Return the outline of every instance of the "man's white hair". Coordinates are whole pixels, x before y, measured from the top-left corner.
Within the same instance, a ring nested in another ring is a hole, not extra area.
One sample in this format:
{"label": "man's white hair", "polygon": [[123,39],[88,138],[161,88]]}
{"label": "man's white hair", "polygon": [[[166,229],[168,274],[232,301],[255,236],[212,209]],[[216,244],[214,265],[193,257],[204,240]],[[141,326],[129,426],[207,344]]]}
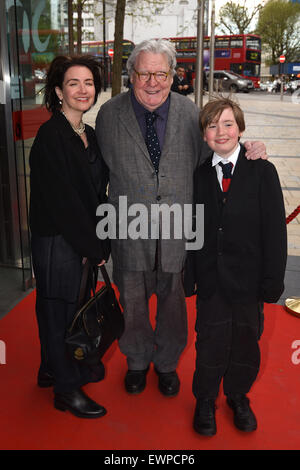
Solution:
{"label": "man's white hair", "polygon": [[138,44],[134,49],[129,57],[127,61],[127,67],[129,78],[133,74],[135,65],[138,55],[142,52],[147,52],[157,54],[165,54],[167,58],[170,69],[173,77],[175,73],[176,61],[176,50],[174,44],[169,41],[165,39],[152,39],[148,40],[145,40]]}

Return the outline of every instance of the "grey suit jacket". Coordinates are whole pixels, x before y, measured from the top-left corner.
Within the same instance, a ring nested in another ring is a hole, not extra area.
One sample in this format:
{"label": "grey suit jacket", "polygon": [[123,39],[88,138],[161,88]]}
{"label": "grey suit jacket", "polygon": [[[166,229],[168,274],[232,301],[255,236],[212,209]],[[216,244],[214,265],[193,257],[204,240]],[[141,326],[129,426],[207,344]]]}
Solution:
{"label": "grey suit jacket", "polygon": [[[108,201],[115,207],[117,220],[129,227],[127,238],[122,228],[118,238],[111,241],[113,263],[117,268],[132,271],[148,271],[154,269],[159,221],[159,216],[156,211],[158,205],[167,204],[170,208],[175,202],[182,208],[184,204],[193,204],[193,172],[199,162],[207,157],[208,151],[200,136],[198,121],[200,111],[190,99],[171,92],[169,112],[165,137],[160,161],[158,177],[155,173],[131,103],[130,91],[118,95],[107,102],[100,108],[96,121],[96,134],[103,157],[109,169],[109,193]],[[184,232],[178,240],[174,236],[174,231],[171,224],[170,235],[160,235],[161,257],[162,271],[176,273],[182,270],[185,258],[185,245]],[[148,214],[147,221],[136,212],[139,207],[132,204],[143,204]],[[132,239],[130,227],[141,230],[140,238]],[[120,205],[120,196],[124,196],[121,203],[124,207],[119,215]],[[131,215],[126,212],[126,203],[128,209],[133,211]]]}

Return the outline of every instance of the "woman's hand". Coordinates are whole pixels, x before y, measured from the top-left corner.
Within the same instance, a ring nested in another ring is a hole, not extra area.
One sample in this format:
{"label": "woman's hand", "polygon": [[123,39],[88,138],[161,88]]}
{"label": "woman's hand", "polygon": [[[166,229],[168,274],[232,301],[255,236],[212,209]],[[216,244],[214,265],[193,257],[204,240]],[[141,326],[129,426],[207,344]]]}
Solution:
{"label": "woman's hand", "polygon": [[[99,264],[96,265],[99,267],[105,264],[106,262],[106,260],[102,260]],[[87,261],[87,258],[85,257],[83,257],[82,262],[83,266]]]}

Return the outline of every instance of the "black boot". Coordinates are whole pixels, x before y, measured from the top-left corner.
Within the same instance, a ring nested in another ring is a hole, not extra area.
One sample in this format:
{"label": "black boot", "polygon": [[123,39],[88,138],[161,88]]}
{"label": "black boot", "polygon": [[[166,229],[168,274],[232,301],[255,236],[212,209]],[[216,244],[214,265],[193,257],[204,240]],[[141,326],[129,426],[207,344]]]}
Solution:
{"label": "black boot", "polygon": [[60,411],[64,411],[68,410],[74,415],[81,418],[100,418],[106,414],[106,409],[91,399],[80,389],[71,392],[67,392],[61,393],[56,392],[54,398],[54,407]]}
{"label": "black boot", "polygon": [[253,412],[250,407],[249,400],[246,395],[240,394],[235,395],[227,396],[227,403],[234,413],[234,423],[237,428],[242,431],[249,432],[253,431],[257,429],[257,423],[256,418]]}
{"label": "black boot", "polygon": [[195,431],[200,434],[207,436],[212,436],[216,434],[215,408],[215,399],[198,399],[197,402],[194,417],[194,421],[193,426]]}

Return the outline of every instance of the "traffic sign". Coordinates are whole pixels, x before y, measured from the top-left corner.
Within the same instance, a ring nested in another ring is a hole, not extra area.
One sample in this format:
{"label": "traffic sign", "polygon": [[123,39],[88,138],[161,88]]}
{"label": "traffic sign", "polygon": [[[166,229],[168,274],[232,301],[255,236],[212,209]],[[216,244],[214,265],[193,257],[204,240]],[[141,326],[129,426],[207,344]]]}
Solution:
{"label": "traffic sign", "polygon": [[280,63],[284,63],[285,61],[285,56],[284,55],[280,55],[279,59]]}
{"label": "traffic sign", "polygon": [[114,55],[114,51],[111,47],[109,50],[108,48],[108,55],[111,57],[115,56]]}

